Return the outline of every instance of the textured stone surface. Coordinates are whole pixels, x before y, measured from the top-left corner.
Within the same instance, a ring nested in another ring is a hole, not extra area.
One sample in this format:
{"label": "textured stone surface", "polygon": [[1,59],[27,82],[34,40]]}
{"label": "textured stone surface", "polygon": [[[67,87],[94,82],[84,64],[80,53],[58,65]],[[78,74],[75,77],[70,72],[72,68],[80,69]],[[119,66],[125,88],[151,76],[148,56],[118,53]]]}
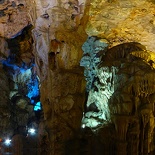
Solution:
{"label": "textured stone surface", "polygon": [[[26,0],[12,0],[8,1],[0,1],[0,37],[1,35],[0,44],[1,49],[0,56],[1,63],[9,57],[10,53],[17,54],[15,63],[18,67],[25,63],[26,67],[31,66],[34,58],[35,64],[32,68],[33,73],[37,73],[40,84],[40,94],[43,107],[44,117],[44,121],[40,123],[40,152],[54,155],[65,154],[97,154],[116,154],[123,155],[127,154],[137,155],[139,152],[144,155],[150,152],[154,149],[153,143],[154,127],[154,111],[153,109],[154,101],[154,72],[154,44],[155,37],[154,32],[154,20],[155,5],[153,1],[149,0],[93,0],[89,1],[79,0]],[[17,100],[18,116],[19,120],[22,116],[25,123],[29,115],[27,112],[32,110],[24,100]],[[11,82],[11,89],[1,88],[5,95],[0,98],[5,106],[8,102],[10,89],[12,95],[16,94],[18,90],[12,90],[14,81]],[[23,40],[22,38],[18,37],[29,24],[33,25],[32,35],[26,32],[27,37]],[[15,75],[18,75],[18,80],[27,83],[27,74],[19,75],[16,69]],[[124,44],[116,48],[110,48],[125,42],[139,42],[131,45],[128,50],[128,45]],[[4,77],[0,78],[7,86],[8,80],[5,73],[1,72]],[[15,42],[7,44],[5,38],[9,39],[17,39]],[[21,91],[24,94],[27,90],[23,85]],[[26,114],[20,111],[26,107]],[[79,63],[86,68],[85,73]],[[83,124],[85,129],[81,129],[81,119]],[[91,38],[89,43],[87,39],[87,35]],[[5,115],[10,115],[7,110]],[[84,74],[87,80],[85,83]],[[106,127],[105,122],[109,123]],[[98,131],[93,133],[91,130]],[[7,119],[4,124],[8,121]]]}
{"label": "textured stone surface", "polygon": [[[96,76],[88,78],[88,85],[91,78],[93,82],[92,83],[89,92],[87,102],[87,108],[82,120],[84,129],[86,127],[90,128],[96,133],[102,133],[103,130],[107,135],[110,134],[108,130],[111,128],[111,133],[115,135],[104,136],[102,142],[94,142],[94,146],[95,145],[99,144],[107,148],[106,153],[109,154],[111,153],[110,148],[114,146],[118,153],[123,155],[128,154],[146,154],[151,153],[154,149],[153,139],[155,133],[153,132],[155,127],[154,122],[154,102],[152,99],[155,91],[154,86],[155,81],[154,80],[155,72],[153,64],[154,64],[154,53],[149,51],[145,51],[145,47],[137,43],[129,43],[121,44],[110,49],[104,49],[104,53],[101,60],[100,64],[93,69],[96,71]],[[150,59],[152,63],[147,63],[148,55]],[[113,144],[109,143],[109,141],[113,141]],[[85,66],[86,71],[88,66]],[[103,147],[99,147],[100,150]],[[124,149],[120,149],[121,146]],[[102,154],[100,151],[98,154]]]}
{"label": "textured stone surface", "polygon": [[0,128],[1,132],[0,137],[6,137],[8,135],[12,135],[13,132],[12,127],[12,122],[10,122],[11,114],[11,104],[8,97],[9,95],[10,90],[9,89],[9,80],[7,76],[6,77],[6,73],[3,69],[1,64],[0,69],[0,86],[1,84],[0,91],[3,93],[0,96],[0,121],[1,119],[0,124]]}
{"label": "textured stone surface", "polygon": [[[33,69],[33,60],[34,58],[32,52],[32,42],[33,42],[31,34],[31,30],[32,26],[30,25],[25,27],[25,25],[21,25],[22,27],[18,29],[19,33],[12,31],[12,33],[16,33],[13,38],[5,38],[9,36],[1,36],[0,41],[0,45],[1,49],[0,54],[1,72],[0,81],[1,81],[0,85],[1,95],[0,99],[1,123],[0,128],[1,126],[1,131],[0,138],[4,140],[7,138],[11,138],[14,134],[21,134],[26,135],[26,126],[30,123],[32,118],[34,117],[33,106],[30,102],[30,97],[34,96],[33,91],[36,80],[35,72]],[[35,92],[37,92],[37,86],[36,88]],[[17,18],[16,20],[22,20]]]}
{"label": "textured stone surface", "polygon": [[155,5],[153,1],[139,0],[134,0],[126,1],[122,0],[118,1],[105,1],[94,0],[90,2],[89,17],[89,21],[87,25],[86,31],[89,36],[96,36],[105,38],[110,42],[110,46],[114,46],[120,44],[120,43],[131,42],[138,42],[146,46],[147,49],[153,51],[154,49],[154,37],[155,39],[154,32],[154,11]]}
{"label": "textured stone surface", "polygon": [[0,7],[0,36],[2,36],[8,38],[13,37],[19,32],[26,26],[30,23],[30,20],[28,15],[28,11],[26,7],[26,4],[24,0],[17,0],[13,1],[11,0],[7,1],[5,0],[1,2]]}
{"label": "textured stone surface", "polygon": [[79,62],[82,55],[82,51],[81,47],[86,38],[86,35],[84,31],[84,27],[80,24],[83,22],[82,17],[84,10],[84,4],[81,0],[80,2],[76,1],[50,1],[36,1],[36,8],[30,8],[34,11],[36,9],[36,13],[31,14],[35,27],[33,30],[33,36],[35,43],[35,48],[34,52],[36,65],[37,69],[37,73],[40,79],[41,83],[40,91],[41,93],[41,100],[43,107],[45,121],[47,132],[49,133],[50,145],[49,149],[51,154],[63,154],[67,151],[66,148],[69,147],[68,141],[77,137],[80,129],[84,102],[85,82],[82,70],[79,66]]}

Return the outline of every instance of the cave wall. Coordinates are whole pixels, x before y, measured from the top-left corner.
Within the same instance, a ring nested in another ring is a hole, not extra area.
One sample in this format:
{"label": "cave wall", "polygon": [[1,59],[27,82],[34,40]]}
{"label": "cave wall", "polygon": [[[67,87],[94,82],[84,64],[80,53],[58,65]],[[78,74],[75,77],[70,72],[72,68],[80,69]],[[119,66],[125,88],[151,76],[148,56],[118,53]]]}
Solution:
{"label": "cave wall", "polygon": [[[39,89],[38,80],[35,69],[34,60],[34,56],[32,52],[33,46],[33,41],[31,31],[32,27],[28,13],[27,7],[25,1],[1,1],[0,4],[0,16],[1,20],[0,25],[0,53],[1,75],[1,96],[0,100],[1,120],[1,125],[0,143],[1,147],[0,154],[4,154],[8,151],[11,151],[15,154],[22,154],[24,144],[23,137],[27,135],[28,129],[32,123],[37,121],[34,111],[35,103],[34,98],[39,95]],[[9,145],[5,140],[12,141],[14,145]],[[13,151],[12,148],[7,148],[8,146],[13,147]],[[36,146],[32,145],[30,146],[33,148]]]}
{"label": "cave wall", "polygon": [[[83,69],[79,67],[79,62],[82,56],[82,51],[81,47],[86,37],[82,23],[82,16],[84,11],[83,6],[84,6],[83,2],[73,1],[60,1],[56,2],[46,1],[36,1],[36,20],[34,20],[35,27],[33,30],[33,35],[35,48],[34,52],[36,65],[37,65],[37,72],[40,79],[41,84],[40,88],[41,96],[41,102],[43,107],[45,126],[47,132],[50,140],[48,154],[68,154],[74,151],[78,146],[76,145],[79,138],[80,131],[81,125],[81,121],[83,113],[83,109],[85,97],[85,82],[83,74]],[[68,152],[68,147],[69,149],[71,145],[72,147],[71,151]]]}
{"label": "cave wall", "polygon": [[[126,149],[126,141],[122,144],[122,139],[113,139],[113,135],[118,134],[116,131],[116,125],[111,116],[119,111],[119,115],[124,115],[134,112],[125,109],[126,103],[122,104],[118,103],[113,107],[113,101],[118,94],[125,95],[121,92],[116,92],[116,96],[111,96],[115,92],[113,78],[119,79],[115,81],[119,88],[121,77],[124,81],[125,76],[120,77],[114,74],[118,74],[118,69],[116,64],[125,63],[118,60],[116,62],[114,57],[121,59],[123,54],[119,54],[127,50],[121,49],[114,54],[105,55],[105,51],[112,53],[109,49],[123,43],[132,42],[138,42],[140,47],[141,52],[130,51],[136,57],[140,58],[146,62],[146,66],[154,65],[154,56],[150,51],[154,52],[154,42],[155,38],[154,31],[154,21],[155,5],[153,1],[149,0],[131,0],[127,1],[121,0],[63,0],[57,0],[53,1],[49,0],[13,0],[7,1],[3,0],[0,4],[0,32],[2,39],[11,39],[20,35],[22,29],[30,24],[33,24],[32,33],[32,38],[20,43],[21,51],[21,55],[19,56],[18,65],[23,61],[29,64],[34,57],[35,64],[33,71],[38,75],[40,86],[40,94],[44,117],[40,124],[39,133],[40,138],[47,136],[49,146],[45,152],[49,154],[72,154],[76,151],[77,154],[102,154],[102,152],[114,154],[116,152],[121,154],[121,150],[117,150],[119,146],[123,146],[124,150],[123,154]],[[1,52],[1,62],[9,56],[9,51],[6,46],[3,46]],[[108,123],[110,124],[103,129],[99,130],[99,134],[93,134],[104,124]],[[123,116],[119,119],[125,126],[128,118]],[[99,67],[100,63],[107,60],[113,62],[113,64],[106,63]],[[146,75],[154,77],[154,73]],[[95,109],[94,114],[88,112]],[[124,61],[130,61],[125,56]],[[121,142],[116,146],[116,140]],[[151,122],[153,116],[150,112]],[[87,128],[81,129],[81,125]],[[131,108],[130,104],[126,109]],[[96,149],[91,149],[93,145]],[[123,100],[118,97],[117,100]],[[109,153],[108,150],[114,150]],[[151,148],[146,151],[150,152]],[[119,133],[120,128],[117,128]],[[104,137],[107,140],[103,141]],[[96,89],[100,90],[98,93]],[[92,116],[94,120],[90,119]],[[150,132],[152,133],[152,127]]]}

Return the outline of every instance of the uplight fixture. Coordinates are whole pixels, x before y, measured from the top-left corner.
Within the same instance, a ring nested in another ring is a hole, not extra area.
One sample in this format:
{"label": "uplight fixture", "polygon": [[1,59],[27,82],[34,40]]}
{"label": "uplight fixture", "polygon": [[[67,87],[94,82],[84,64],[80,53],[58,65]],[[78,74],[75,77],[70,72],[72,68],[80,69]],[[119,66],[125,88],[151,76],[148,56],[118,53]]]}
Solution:
{"label": "uplight fixture", "polygon": [[9,146],[11,144],[11,140],[9,139],[7,139],[4,141],[5,145]]}
{"label": "uplight fixture", "polygon": [[28,134],[29,132],[32,136],[33,135],[37,132],[36,131],[34,128],[30,128],[29,130],[28,128]]}

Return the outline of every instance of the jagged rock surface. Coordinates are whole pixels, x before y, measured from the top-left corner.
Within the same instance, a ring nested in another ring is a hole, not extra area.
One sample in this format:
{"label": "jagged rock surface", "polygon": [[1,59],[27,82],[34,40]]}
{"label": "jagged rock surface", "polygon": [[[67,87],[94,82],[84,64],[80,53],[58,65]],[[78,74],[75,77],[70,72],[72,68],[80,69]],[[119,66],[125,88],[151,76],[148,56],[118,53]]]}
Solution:
{"label": "jagged rock surface", "polygon": [[[101,142],[94,143],[94,145],[100,144],[99,149],[103,149],[101,146],[108,148],[104,151],[106,154],[115,153],[110,151],[112,146],[118,155],[131,155],[148,154],[154,151],[154,130],[155,126],[154,121],[154,102],[153,100],[155,91],[154,87],[155,79],[154,81],[155,74],[155,70],[152,64],[154,61],[154,53],[147,51],[146,53],[144,46],[140,45],[142,44],[131,42],[133,43],[126,43],[118,45],[112,48],[108,49],[103,48],[102,51],[103,55],[100,64],[93,68],[93,73],[96,72],[96,74],[91,80],[91,74],[86,75],[88,81],[87,85],[88,84],[92,83],[89,91],[87,103],[87,109],[83,118],[83,123],[84,127],[88,127],[92,129],[99,137],[104,130],[104,134],[109,135],[102,138]],[[151,64],[147,62],[148,54],[152,59]],[[86,72],[89,67],[89,64],[85,66]],[[86,41],[87,47],[85,50],[89,47],[88,41]],[[140,52],[144,54],[143,57],[139,54]],[[103,154],[99,151],[98,154]],[[102,42],[99,39],[98,42]],[[83,59],[85,58],[85,54]]]}
{"label": "jagged rock surface", "polygon": [[[126,155],[127,149],[131,155],[140,153],[146,154],[154,150],[152,134],[154,136],[154,112],[153,108],[154,92],[154,86],[151,85],[154,83],[154,55],[149,50],[154,52],[154,42],[155,38],[154,31],[154,20],[155,5],[153,1],[149,0],[131,0],[127,1],[121,0],[62,0],[33,0],[35,1],[14,0],[6,1],[4,0],[0,2],[0,20],[1,50],[0,61],[3,62],[10,54],[5,38],[9,39],[13,39],[20,35],[23,29],[30,24],[33,24],[32,37],[22,40],[20,37],[17,41],[11,52],[17,52],[18,56],[15,63],[19,67],[24,62],[28,68],[35,57],[35,65],[32,70],[37,73],[40,84],[40,92],[44,115],[44,120],[43,131],[40,136],[40,146],[46,141],[50,147],[44,151],[48,154],[79,154],[112,154]],[[84,49],[84,57],[81,59],[83,52],[81,48],[86,40],[88,34],[92,40],[84,44],[90,44],[88,49]],[[126,42],[137,42],[142,44],[132,44],[131,49],[128,51],[126,44],[120,45],[120,48],[110,48]],[[17,99],[17,109],[27,107],[28,102],[21,102]],[[11,89],[6,91],[8,98],[1,98],[8,106],[9,90],[13,94],[18,92],[12,92],[13,85]],[[85,75],[87,81],[85,82],[83,74],[83,70],[79,65],[80,60],[82,66],[86,67]],[[85,89],[86,83],[88,84],[86,88],[87,107],[84,107],[85,97]],[[86,124],[86,129],[80,129],[81,123]],[[21,90],[25,93],[27,90],[22,86]],[[16,73],[20,80],[22,75]],[[23,117],[18,110],[19,118]],[[105,53],[107,45],[109,49]],[[95,134],[91,130],[98,132]],[[102,64],[98,63],[101,59]],[[86,112],[83,118],[83,112]],[[24,115],[27,121],[27,115]]]}
{"label": "jagged rock surface", "polygon": [[[82,51],[81,47],[86,38],[86,35],[84,31],[84,26],[81,24],[85,21],[82,18],[84,11],[84,5],[85,1],[67,1],[50,1],[35,1],[36,5],[36,13],[35,8],[31,7],[34,12],[32,16],[33,22],[35,26],[33,30],[33,36],[35,43],[35,48],[34,53],[35,57],[35,61],[37,68],[37,73],[40,79],[41,85],[40,89],[41,95],[41,101],[43,106],[44,116],[46,124],[46,129],[49,134],[50,145],[49,148],[49,154],[65,154],[65,152],[68,154],[73,152],[76,148],[76,143],[79,138],[82,117],[83,113],[85,86],[85,82],[83,74],[83,69],[79,67],[79,62],[82,55]],[[71,143],[73,143],[71,152],[68,152],[68,147],[69,149]]]}
{"label": "jagged rock surface", "polygon": [[0,3],[0,36],[2,36],[8,38],[14,37],[17,33],[18,33],[25,27],[30,23],[30,19],[28,13],[27,7],[26,5],[26,1],[22,0],[2,0]]}

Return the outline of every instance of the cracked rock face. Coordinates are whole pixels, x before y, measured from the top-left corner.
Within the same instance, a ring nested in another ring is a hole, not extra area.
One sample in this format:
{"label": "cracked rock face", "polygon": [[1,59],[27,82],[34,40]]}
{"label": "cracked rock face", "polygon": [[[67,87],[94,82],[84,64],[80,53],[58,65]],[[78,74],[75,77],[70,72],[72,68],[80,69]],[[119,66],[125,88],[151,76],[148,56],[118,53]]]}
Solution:
{"label": "cracked rock face", "polygon": [[[35,62],[32,70],[37,73],[40,84],[41,101],[43,106],[44,116],[44,127],[41,139],[45,136],[50,142],[50,147],[49,154],[63,154],[66,150],[67,154],[72,154],[79,147],[79,155],[84,149],[91,153],[100,155],[104,152],[114,154],[116,150],[121,154],[125,155],[128,148],[129,154],[136,155],[139,153],[137,147],[141,148],[141,154],[146,154],[152,151],[154,147],[152,143],[154,132],[154,113],[153,109],[154,101],[154,86],[150,85],[154,82],[154,67],[155,57],[153,53],[155,48],[154,22],[155,2],[150,0],[103,0],[40,0],[0,0],[0,45],[1,49],[0,56],[0,63],[10,57],[10,53],[17,54],[16,65],[21,66],[23,62],[28,66]],[[14,95],[17,90],[2,89],[6,97],[1,98],[5,108],[10,92]],[[32,31],[32,37],[27,31],[25,36],[29,36],[22,40],[19,36],[27,26],[33,24]],[[28,103],[21,100],[17,100],[17,108],[21,109],[26,108]],[[85,142],[80,139],[81,135],[81,120],[85,127],[86,134],[81,137],[86,137]],[[2,81],[7,85],[8,81],[6,74],[2,72]],[[19,119],[24,116],[24,122],[29,117],[27,112],[23,115],[17,110],[19,114]],[[90,138],[94,136],[90,129],[98,132],[99,136],[93,139]],[[2,116],[9,118],[11,112],[7,112]],[[91,141],[94,146],[93,151],[89,145]],[[84,106],[85,98],[88,95],[86,106]],[[84,73],[80,65],[86,68]],[[26,93],[27,89],[21,89]],[[146,147],[139,141],[143,141]],[[19,79],[23,77],[18,74]],[[82,120],[83,111],[85,113]],[[118,115],[127,115],[122,117]],[[130,46],[126,45],[130,42]],[[4,81],[3,76],[6,76]],[[3,124],[7,124],[8,118],[7,121]],[[85,90],[87,95],[85,97]],[[99,147],[100,145],[105,147]]]}
{"label": "cracked rock face", "polygon": [[114,46],[120,44],[120,43],[131,42],[138,42],[146,46],[147,49],[153,51],[154,49],[154,37],[155,39],[154,30],[154,22],[155,18],[154,17],[154,13],[155,5],[153,1],[142,0],[132,0],[126,1],[122,0],[118,1],[119,0],[109,1],[105,0],[101,1],[97,0],[93,0],[90,5],[89,16],[89,22],[88,20],[86,31],[89,36],[96,36],[105,38],[110,42],[110,46]]}
{"label": "cracked rock face", "polygon": [[14,35],[15,35],[19,32],[30,23],[30,21],[27,8],[25,1],[21,0],[14,0],[16,1],[8,0],[10,1],[5,0],[0,2],[0,36],[2,36],[8,38],[14,37]]}

